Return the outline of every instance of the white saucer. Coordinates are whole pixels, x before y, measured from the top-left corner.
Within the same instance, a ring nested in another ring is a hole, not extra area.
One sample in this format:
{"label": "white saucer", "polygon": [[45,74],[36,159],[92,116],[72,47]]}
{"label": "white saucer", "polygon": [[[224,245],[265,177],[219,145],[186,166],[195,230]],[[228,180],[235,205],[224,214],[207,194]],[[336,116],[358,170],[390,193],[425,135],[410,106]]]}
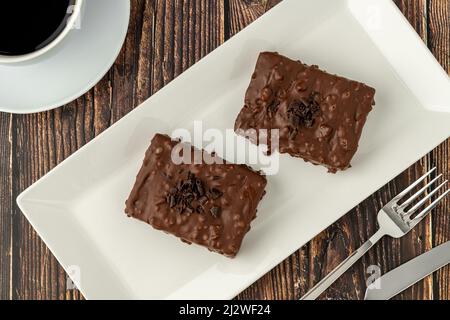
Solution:
{"label": "white saucer", "polygon": [[103,77],[113,64],[119,53],[124,41],[128,27],[130,11],[130,0],[96,0],[85,2],[82,11],[80,28],[72,30],[68,36],[56,47],[42,56],[31,61],[13,64],[0,64],[0,111],[15,113],[31,113],[49,110],[60,106],[74,100],[89,90]]}

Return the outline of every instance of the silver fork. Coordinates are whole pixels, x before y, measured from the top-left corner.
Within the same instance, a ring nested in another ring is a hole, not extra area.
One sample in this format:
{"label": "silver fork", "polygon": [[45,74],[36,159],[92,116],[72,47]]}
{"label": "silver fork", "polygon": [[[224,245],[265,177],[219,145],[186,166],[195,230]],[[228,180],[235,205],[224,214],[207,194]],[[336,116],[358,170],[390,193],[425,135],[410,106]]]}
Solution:
{"label": "silver fork", "polygon": [[399,205],[399,201],[423,181],[437,169],[433,168],[410,186],[395,197],[380,210],[377,217],[379,229],[373,236],[339,265],[316,285],[305,295],[300,300],[313,300],[317,298],[343,274],[373,246],[385,235],[395,238],[399,238],[405,235],[415,227],[443,198],[449,194],[450,189],[446,191],[429,205],[421,211],[417,213],[420,208],[437,192],[449,182],[447,180],[443,182],[407,211],[404,210],[411,204],[430,187],[442,177],[442,173],[433,179],[403,203]]}

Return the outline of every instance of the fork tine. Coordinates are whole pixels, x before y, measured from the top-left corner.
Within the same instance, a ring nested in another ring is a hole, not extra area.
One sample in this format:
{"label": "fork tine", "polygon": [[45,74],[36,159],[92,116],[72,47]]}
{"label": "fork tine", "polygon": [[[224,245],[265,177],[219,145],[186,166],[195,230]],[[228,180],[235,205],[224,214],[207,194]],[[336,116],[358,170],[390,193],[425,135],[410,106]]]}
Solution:
{"label": "fork tine", "polygon": [[433,209],[437,206],[439,202],[443,199],[450,193],[450,189],[445,192],[438,198],[434,201],[426,208],[416,216],[413,220],[415,223],[416,224],[426,215]]}
{"label": "fork tine", "polygon": [[422,199],[409,210],[407,211],[405,215],[407,216],[411,216],[413,214],[427,201],[438,191],[445,185],[448,183],[448,180],[445,181],[432,191],[425,197]]}
{"label": "fork tine", "polygon": [[409,192],[413,189],[420,183],[424,180],[432,173],[436,170],[436,167],[435,167],[429,171],[424,175],[417,180],[411,185],[396,196],[395,196],[393,200],[396,201],[402,198]]}
{"label": "fork tine", "polygon": [[425,186],[417,192],[402,204],[400,207],[404,208],[406,207],[410,204],[419,196],[424,192],[432,185],[441,177],[442,177],[442,174],[439,175],[431,181]]}

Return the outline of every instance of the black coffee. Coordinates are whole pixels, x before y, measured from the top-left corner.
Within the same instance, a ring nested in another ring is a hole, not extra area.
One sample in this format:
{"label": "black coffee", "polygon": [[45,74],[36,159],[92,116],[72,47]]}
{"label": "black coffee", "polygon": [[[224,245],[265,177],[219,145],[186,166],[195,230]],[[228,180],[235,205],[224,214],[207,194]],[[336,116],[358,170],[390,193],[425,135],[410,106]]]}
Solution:
{"label": "black coffee", "polygon": [[44,47],[53,41],[64,29],[72,11],[72,5],[77,1],[73,0],[0,0],[0,54],[13,56],[31,53]]}

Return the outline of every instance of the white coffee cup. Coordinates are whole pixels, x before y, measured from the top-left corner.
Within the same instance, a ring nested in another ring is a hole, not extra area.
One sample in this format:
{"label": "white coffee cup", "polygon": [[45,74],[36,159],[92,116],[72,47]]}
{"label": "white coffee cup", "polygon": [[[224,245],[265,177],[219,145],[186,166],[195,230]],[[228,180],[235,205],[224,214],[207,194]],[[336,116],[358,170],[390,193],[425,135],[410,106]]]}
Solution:
{"label": "white coffee cup", "polygon": [[71,13],[70,17],[67,20],[65,27],[55,39],[45,46],[33,52],[21,55],[0,55],[0,63],[14,63],[26,61],[34,59],[44,54],[56,46],[68,35],[75,25],[80,14],[82,5],[84,0],[75,0],[75,3],[70,7]]}

